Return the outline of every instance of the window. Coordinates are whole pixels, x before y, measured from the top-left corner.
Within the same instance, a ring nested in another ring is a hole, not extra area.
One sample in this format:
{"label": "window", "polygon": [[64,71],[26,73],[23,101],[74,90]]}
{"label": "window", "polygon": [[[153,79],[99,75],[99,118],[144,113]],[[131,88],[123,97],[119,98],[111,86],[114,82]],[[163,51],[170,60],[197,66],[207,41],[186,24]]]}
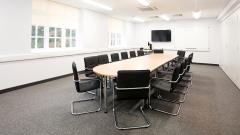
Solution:
{"label": "window", "polygon": [[44,27],[42,26],[32,26],[31,42],[31,48],[44,48],[44,34],[45,36],[44,31]]}
{"label": "window", "polygon": [[116,33],[112,32],[111,34],[110,32],[110,46],[118,46],[122,45],[122,37],[121,33]]}
{"label": "window", "polygon": [[49,48],[61,48],[62,44],[62,29],[60,28],[50,27],[49,30],[49,42],[48,44]]}
{"label": "window", "polygon": [[76,45],[76,30],[74,29],[65,29],[57,27],[52,27],[36,26],[32,26],[31,43],[31,48],[34,49],[45,49],[60,48],[64,48],[75,47]]}
{"label": "window", "polygon": [[67,29],[66,28],[65,40],[66,38],[65,45],[67,47],[75,47],[76,45],[76,31],[75,30]]}

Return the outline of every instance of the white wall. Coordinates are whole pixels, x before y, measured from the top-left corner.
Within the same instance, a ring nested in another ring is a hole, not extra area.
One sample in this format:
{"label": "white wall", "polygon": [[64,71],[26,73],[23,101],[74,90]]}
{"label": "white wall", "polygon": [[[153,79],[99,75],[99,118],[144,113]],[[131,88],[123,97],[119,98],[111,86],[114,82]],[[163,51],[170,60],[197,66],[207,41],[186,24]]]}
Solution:
{"label": "white wall", "polygon": [[238,87],[239,89],[240,87],[240,35],[240,9],[239,9],[221,23],[221,31],[222,35],[221,40],[222,38],[221,54],[221,58],[220,65],[221,67],[224,71],[232,80]]}
{"label": "white wall", "polygon": [[160,48],[177,50],[180,49],[193,48],[197,48],[194,50],[194,62],[204,63],[219,64],[219,56],[220,36],[220,24],[214,19],[206,19],[202,20],[183,20],[164,22],[166,21],[152,22],[142,23],[136,24],[136,28],[135,26],[136,31],[135,36],[136,34],[136,38],[135,40],[138,45],[142,46],[146,45],[148,41],[151,41],[151,30],[160,30],[171,29],[172,33],[172,40],[171,42],[163,43],[159,43],[153,42],[153,48]]}
{"label": "white wall", "polygon": [[108,48],[109,40],[109,36],[108,21],[109,17],[105,15],[91,11],[87,10],[83,10],[83,24],[81,27],[82,30],[83,28],[83,43],[81,48],[89,49],[102,48]]}
{"label": "white wall", "polygon": [[[109,16],[84,9],[73,9],[69,7],[46,0],[33,0],[38,3],[33,3],[33,11],[32,8],[32,1],[28,0],[23,1],[17,0],[3,0],[0,5],[0,14],[2,18],[0,25],[1,30],[0,33],[1,38],[0,39],[1,44],[0,53],[0,90],[37,81],[67,74],[72,73],[71,65],[72,61],[76,61],[79,69],[80,70],[84,69],[83,59],[85,56],[103,54],[99,51],[101,50],[109,51],[104,53],[119,52],[117,51],[110,51],[115,48],[109,48],[108,43],[109,45],[109,19],[113,19]],[[78,39],[78,47],[72,50],[57,52],[48,52],[32,53],[30,47],[31,47],[30,40],[32,23],[35,24],[51,26],[66,27],[72,26],[77,28],[79,32]],[[128,41],[133,34],[134,26],[130,22],[121,21],[124,27],[123,32],[128,39],[126,38],[126,43],[130,43],[133,41]],[[65,20],[67,17],[62,10],[73,13],[70,21]],[[39,58],[37,59],[27,60],[21,61],[21,59],[29,59],[29,57]],[[90,51],[99,52],[97,53],[85,54]],[[60,57],[55,57],[55,55],[59,56],[59,54],[64,54]],[[126,47],[131,48],[130,46],[125,45]],[[66,54],[69,56],[64,56]],[[10,60],[11,62],[6,62]]]}
{"label": "white wall", "polygon": [[23,1],[19,0],[1,0],[0,9],[0,17],[1,15],[0,24],[0,56],[3,55],[11,53],[15,54],[19,53],[24,53],[29,52],[30,48],[29,49],[30,44],[30,40],[31,24],[31,0],[25,0]]}
{"label": "white wall", "polygon": [[[104,54],[108,54],[110,57],[110,53],[124,51],[124,50],[123,48],[122,50],[116,51],[101,52],[97,53],[82,54],[66,56],[49,58],[38,59],[19,61],[0,63],[0,75],[1,73],[0,80],[1,84],[0,85],[0,90],[8,88],[25,84],[42,80],[71,73],[72,73],[72,69],[71,65],[73,61],[75,61],[79,70],[83,70],[84,68],[84,63],[83,58],[89,56]],[[130,50],[126,50],[125,51],[129,51]],[[68,80],[71,81],[73,80]]]}

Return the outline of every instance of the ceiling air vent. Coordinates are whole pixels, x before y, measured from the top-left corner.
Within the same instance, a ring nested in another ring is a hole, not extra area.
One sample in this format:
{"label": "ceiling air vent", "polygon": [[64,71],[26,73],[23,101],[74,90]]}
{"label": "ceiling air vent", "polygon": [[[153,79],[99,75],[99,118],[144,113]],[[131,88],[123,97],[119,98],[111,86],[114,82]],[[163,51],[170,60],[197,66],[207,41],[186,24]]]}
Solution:
{"label": "ceiling air vent", "polygon": [[171,16],[178,17],[182,17],[184,15],[180,13],[179,14],[175,14]]}
{"label": "ceiling air vent", "polygon": [[150,16],[150,18],[155,19],[160,17],[156,15],[157,16]]}
{"label": "ceiling air vent", "polygon": [[145,6],[141,7],[137,7],[139,10],[144,12],[147,11],[153,11],[159,9],[156,7]]}

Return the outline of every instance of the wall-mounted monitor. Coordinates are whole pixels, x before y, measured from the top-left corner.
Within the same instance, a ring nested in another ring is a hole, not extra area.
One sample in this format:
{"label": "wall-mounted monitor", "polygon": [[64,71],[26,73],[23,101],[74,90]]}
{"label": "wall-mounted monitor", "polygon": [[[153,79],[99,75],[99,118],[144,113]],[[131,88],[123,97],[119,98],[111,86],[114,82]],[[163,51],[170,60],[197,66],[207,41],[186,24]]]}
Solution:
{"label": "wall-mounted monitor", "polygon": [[171,30],[152,30],[151,35],[152,42],[171,42]]}

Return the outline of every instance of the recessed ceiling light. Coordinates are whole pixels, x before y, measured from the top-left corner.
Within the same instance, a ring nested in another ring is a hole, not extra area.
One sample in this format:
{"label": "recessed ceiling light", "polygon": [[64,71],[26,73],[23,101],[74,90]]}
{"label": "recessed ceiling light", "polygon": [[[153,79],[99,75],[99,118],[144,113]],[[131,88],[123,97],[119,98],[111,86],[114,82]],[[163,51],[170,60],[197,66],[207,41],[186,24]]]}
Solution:
{"label": "recessed ceiling light", "polygon": [[201,17],[202,13],[202,11],[195,11],[197,12],[192,12],[192,14],[193,18],[198,19]]}
{"label": "recessed ceiling light", "polygon": [[146,20],[142,20],[144,19],[137,17],[132,18],[136,21],[140,22],[144,22]]}
{"label": "recessed ceiling light", "polygon": [[164,14],[164,15],[159,16],[164,20],[167,21],[170,21],[170,17],[169,16]]}
{"label": "recessed ceiling light", "polygon": [[97,7],[102,8],[102,9],[110,11],[113,10],[112,8],[106,5],[96,2],[92,0],[82,0],[83,2],[94,6]]}
{"label": "recessed ceiling light", "polygon": [[150,0],[137,0],[138,2],[144,6],[149,6],[150,4]]}

